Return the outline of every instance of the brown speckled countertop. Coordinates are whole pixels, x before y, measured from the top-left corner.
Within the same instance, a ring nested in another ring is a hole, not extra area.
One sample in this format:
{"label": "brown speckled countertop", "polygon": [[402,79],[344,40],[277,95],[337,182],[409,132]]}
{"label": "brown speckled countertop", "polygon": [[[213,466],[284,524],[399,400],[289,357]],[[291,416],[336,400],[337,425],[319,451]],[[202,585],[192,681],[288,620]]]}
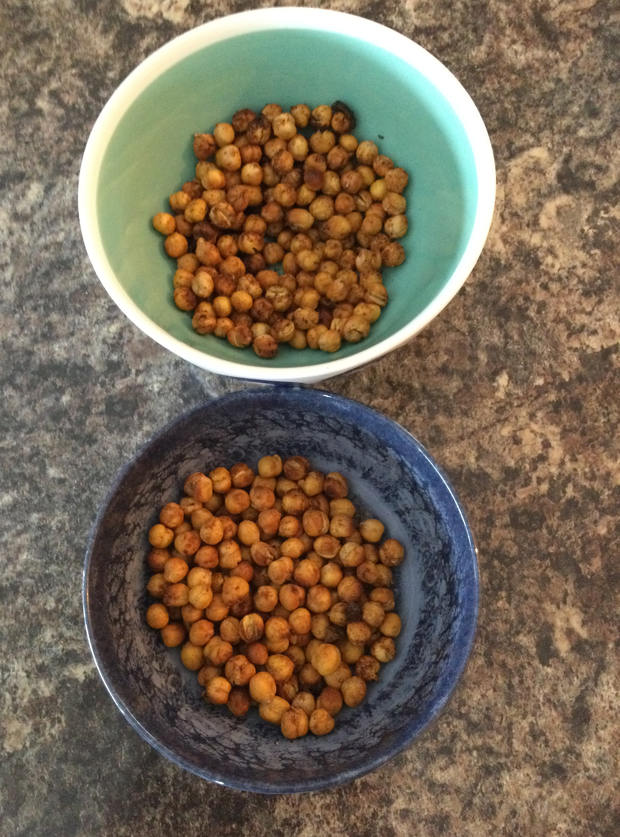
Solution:
{"label": "brown speckled countertop", "polygon": [[137,331],[117,310],[95,278],[82,246],[77,220],[76,191],[80,157],[94,118],[116,85],[138,61],[175,34],[219,14],[249,7],[246,2],[183,0],[6,0],[0,6],[1,266],[0,524],[2,567],[0,590],[0,833],[4,835],[203,835],[409,837],[508,835],[586,837],[619,835],[617,608],[619,474],[618,419],[618,175],[616,41],[611,0],[437,0],[331,3],[331,7],[371,17],[414,38],[453,70],[473,96],[487,124],[496,154],[498,191],[495,219],[486,248],[467,286],[430,326],[404,349],[359,372],[327,383],[326,388],[364,401],[400,422],[422,441],[448,472],[466,508],[479,545],[483,597],[477,643],[461,687],[438,723],[396,760],[348,786],[311,796],[267,798],[218,789],[159,758],[121,719],[95,673],[82,628],[80,585],[84,545],[95,511],[119,466],[156,429],[186,407],[243,383],[211,377],[173,357]]}

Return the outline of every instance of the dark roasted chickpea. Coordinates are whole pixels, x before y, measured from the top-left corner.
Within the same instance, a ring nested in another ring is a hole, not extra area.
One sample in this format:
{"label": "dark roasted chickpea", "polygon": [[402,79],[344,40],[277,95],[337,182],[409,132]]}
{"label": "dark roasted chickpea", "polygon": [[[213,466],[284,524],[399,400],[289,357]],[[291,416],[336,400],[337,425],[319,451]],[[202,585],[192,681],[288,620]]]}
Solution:
{"label": "dark roasted chickpea", "polygon": [[250,698],[246,689],[241,687],[233,687],[230,692],[227,703],[227,707],[235,717],[240,717],[244,715],[249,711],[251,704]]}
{"label": "dark roasted chickpea", "polygon": [[154,573],[158,573],[162,572],[165,564],[171,556],[169,551],[165,549],[154,548],[149,553],[147,557],[147,562],[149,567]]}

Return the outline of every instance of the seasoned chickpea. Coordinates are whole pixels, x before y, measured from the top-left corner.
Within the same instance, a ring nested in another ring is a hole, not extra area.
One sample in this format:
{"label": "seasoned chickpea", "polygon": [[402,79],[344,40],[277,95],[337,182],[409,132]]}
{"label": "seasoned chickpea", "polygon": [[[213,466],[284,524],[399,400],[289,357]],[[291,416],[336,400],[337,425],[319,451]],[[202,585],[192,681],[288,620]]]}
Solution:
{"label": "seasoned chickpea", "polygon": [[230,468],[230,474],[232,483],[235,488],[245,488],[251,485],[255,476],[253,471],[246,463],[239,463]]}
{"label": "seasoned chickpea", "polygon": [[154,547],[160,549],[166,549],[172,542],[174,538],[174,531],[160,523],[158,523],[151,527],[148,534],[149,543]]}
{"label": "seasoned chickpea", "polygon": [[[334,719],[330,713],[324,708],[317,708],[310,714],[309,721],[309,728],[311,733],[317,736],[320,736],[328,734],[334,729],[335,723]],[[300,706],[299,708],[304,708]]]}
{"label": "seasoned chickpea", "polygon": [[170,622],[161,629],[160,634],[163,642],[166,647],[178,647],[184,640],[186,636],[186,629],[181,623],[175,622]]}
{"label": "seasoned chickpea", "polygon": [[308,590],[306,600],[306,605],[309,610],[314,613],[324,613],[328,611],[331,606],[332,602],[331,594],[329,589],[319,584],[312,587]]}
{"label": "seasoned chickpea", "polygon": [[264,644],[255,640],[247,646],[246,652],[249,660],[256,665],[264,665],[269,657],[268,650]]}
{"label": "seasoned chickpea", "polygon": [[341,665],[341,653],[337,646],[329,643],[322,643],[317,648],[312,658],[312,663],[322,677],[334,672]]}
{"label": "seasoned chickpea", "polygon": [[355,543],[352,541],[346,541],[339,550],[338,556],[339,560],[343,567],[356,567],[363,563],[365,559],[364,548],[359,544]]}
{"label": "seasoned chickpea", "polygon": [[276,695],[270,699],[259,703],[259,714],[262,719],[270,723],[280,725],[283,713],[290,709],[290,703],[281,696]]}
{"label": "seasoned chickpea", "polygon": [[277,683],[287,681],[293,675],[294,669],[294,663],[290,658],[284,654],[271,654],[268,659],[266,665],[267,670],[272,676]]}
{"label": "seasoned chickpea", "polygon": [[282,606],[289,611],[293,611],[300,607],[304,604],[306,596],[305,589],[300,585],[291,583],[287,583],[280,588],[279,595],[279,600]]}
{"label": "seasoned chickpea", "polygon": [[204,545],[194,554],[194,565],[207,569],[211,569],[217,566],[219,559],[218,553],[214,546],[208,545]]}
{"label": "seasoned chickpea", "polygon": [[184,519],[184,512],[182,508],[178,503],[170,502],[163,507],[160,512],[159,519],[161,524],[170,529],[174,529],[182,523]]}
{"label": "seasoned chickpea", "polygon": [[240,642],[241,638],[240,620],[233,616],[229,616],[220,622],[219,631],[220,637],[225,641],[234,645]]}
{"label": "seasoned chickpea", "polygon": [[384,526],[378,519],[368,519],[360,522],[359,530],[364,540],[373,543],[378,543],[383,536],[384,530]]}
{"label": "seasoned chickpea", "polygon": [[372,628],[378,628],[383,623],[385,616],[385,612],[381,604],[375,601],[369,600],[362,605],[362,616],[364,621]]}
{"label": "seasoned chickpea", "polygon": [[278,603],[278,592],[276,588],[268,585],[263,585],[258,588],[254,594],[254,606],[260,611],[264,613],[268,613],[274,610]]}
{"label": "seasoned chickpea", "polygon": [[269,478],[270,477],[276,477],[282,473],[282,468],[283,466],[281,457],[278,455],[263,456],[258,462],[258,472],[260,476]]}
{"label": "seasoned chickpea", "polygon": [[261,536],[259,526],[255,522],[248,520],[244,520],[239,523],[237,531],[237,536],[241,543],[247,546],[251,546],[254,543],[260,541]]}
{"label": "seasoned chickpea", "polygon": [[294,609],[293,609],[288,618],[288,620],[291,630],[296,634],[305,634],[310,632],[312,615],[308,609],[304,607],[299,607]]}
{"label": "seasoned chickpea", "polygon": [[167,583],[164,577],[163,573],[156,573],[151,576],[146,587],[147,591],[152,598],[162,599],[167,587]]}
{"label": "seasoned chickpea", "polygon": [[220,622],[228,616],[229,610],[229,606],[224,603],[220,593],[214,593],[210,604],[205,609],[205,614],[208,619],[215,622]]}
{"label": "seasoned chickpea", "polygon": [[404,549],[401,543],[395,539],[390,539],[385,540],[379,548],[379,556],[381,563],[389,567],[397,566],[401,563],[404,557]]}
{"label": "seasoned chickpea", "polygon": [[338,597],[345,602],[354,602],[359,600],[363,593],[363,588],[361,582],[356,578],[352,576],[345,576],[338,585],[337,590]]}
{"label": "seasoned chickpea", "polygon": [[224,579],[221,595],[224,603],[230,606],[239,602],[247,596],[250,590],[249,583],[243,578],[231,575]]}
{"label": "seasoned chickpea", "polygon": [[147,608],[146,617],[147,624],[152,628],[159,630],[165,627],[169,622],[169,613],[167,607],[160,603],[154,603]]}
{"label": "seasoned chickpea", "polygon": [[205,691],[206,698],[212,703],[218,705],[224,704],[228,702],[232,686],[230,682],[225,677],[217,676],[208,681]]}
{"label": "seasoned chickpea", "polygon": [[232,714],[238,717],[245,715],[250,710],[251,703],[249,695],[246,689],[239,687],[233,687],[230,692],[227,705]]}
{"label": "seasoned chickpea", "polygon": [[282,733],[286,738],[291,739],[302,737],[308,733],[309,723],[308,717],[302,709],[298,708],[290,708],[283,713],[281,717],[281,729]]}
{"label": "seasoned chickpea", "polygon": [[185,643],[181,649],[180,655],[183,665],[188,669],[192,671],[198,671],[203,665],[203,654],[202,647],[196,645],[191,642]]}
{"label": "seasoned chickpea", "polygon": [[276,695],[276,682],[272,674],[266,671],[261,671],[253,675],[249,682],[249,690],[251,698],[259,703],[264,703],[273,699]]}
{"label": "seasoned chickpea", "polygon": [[239,488],[234,488],[225,497],[225,507],[230,514],[240,514],[248,508],[250,504],[250,497],[247,491]]}
{"label": "seasoned chickpea", "polygon": [[229,658],[225,664],[224,669],[225,677],[229,680],[232,685],[239,686],[247,685],[251,679],[256,673],[255,665],[243,654],[238,654]]}
{"label": "seasoned chickpea", "polygon": [[316,564],[316,563],[306,558],[301,560],[295,567],[293,575],[296,582],[303,587],[312,587],[319,583],[321,575],[321,570]]}
{"label": "seasoned chickpea", "polygon": [[284,584],[292,578],[294,567],[293,561],[289,556],[284,556],[274,560],[268,565],[267,572],[269,578],[273,584],[280,585]]}
{"label": "seasoned chickpea", "polygon": [[372,629],[365,621],[355,621],[347,624],[346,629],[347,637],[350,642],[356,645],[365,645],[370,641],[372,634]]}
{"label": "seasoned chickpea", "polygon": [[341,546],[340,541],[332,535],[328,534],[324,535],[321,535],[314,539],[313,544],[314,551],[322,558],[331,559],[335,558],[339,553]]}
{"label": "seasoned chickpea", "polygon": [[189,602],[189,588],[182,582],[168,584],[163,595],[163,602],[168,607],[181,607],[185,605]]}
{"label": "seasoned chickpea", "polygon": [[291,703],[292,707],[302,709],[310,717],[316,706],[315,699],[311,692],[307,691],[299,691],[293,699]]}
{"label": "seasoned chickpea", "polygon": [[186,561],[179,557],[170,557],[166,562],[163,571],[164,579],[170,584],[174,584],[183,580],[189,571],[189,567]]}
{"label": "seasoned chickpea", "polygon": [[371,653],[380,663],[384,663],[388,662],[394,658],[396,651],[394,640],[391,637],[383,636],[372,643],[370,649]]}
{"label": "seasoned chickpea", "polygon": [[[195,530],[191,529],[187,531],[183,531],[176,535],[174,542],[174,547],[177,552],[184,556],[188,557],[193,555],[197,552],[201,545],[201,539],[198,533]],[[179,529],[176,530],[178,533]]]}
{"label": "seasoned chickpea", "polygon": [[402,626],[401,620],[397,613],[393,612],[390,612],[386,614],[384,619],[379,628],[382,634],[387,637],[396,637],[400,634]]}

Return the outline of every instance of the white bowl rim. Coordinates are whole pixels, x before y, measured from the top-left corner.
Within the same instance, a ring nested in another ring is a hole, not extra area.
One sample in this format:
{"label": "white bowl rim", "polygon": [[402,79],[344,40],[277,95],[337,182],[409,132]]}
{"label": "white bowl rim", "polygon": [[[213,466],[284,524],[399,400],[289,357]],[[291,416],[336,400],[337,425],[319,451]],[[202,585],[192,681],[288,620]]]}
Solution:
{"label": "white bowl rim", "polygon": [[[428,324],[453,298],[468,278],[483,249],[493,217],[496,183],[494,156],[489,136],[479,111],[467,92],[451,71],[425,49],[407,37],[383,25],[359,16],[331,10],[305,7],[278,7],[245,11],[218,18],[196,27],[170,40],[147,57],[121,82],[102,109],[92,129],[85,148],[80,169],[78,191],[78,208],[81,231],[87,253],[100,282],[123,313],[147,335],[174,354],[203,369],[218,374],[255,381],[313,383],[347,372],[371,362],[401,346]],[[369,42],[394,55],[417,70],[435,86],[450,104],[460,121],[471,146],[477,179],[478,199],[472,230],[463,254],[440,293],[414,318],[389,337],[348,357],[337,358],[313,365],[294,365],[270,368],[222,359],[187,345],[158,325],[140,309],[118,281],[105,253],[97,220],[96,195],[100,169],[108,142],[123,115],[148,84],[173,65],[200,49],[239,35],[271,29],[302,28],[335,32]]]}

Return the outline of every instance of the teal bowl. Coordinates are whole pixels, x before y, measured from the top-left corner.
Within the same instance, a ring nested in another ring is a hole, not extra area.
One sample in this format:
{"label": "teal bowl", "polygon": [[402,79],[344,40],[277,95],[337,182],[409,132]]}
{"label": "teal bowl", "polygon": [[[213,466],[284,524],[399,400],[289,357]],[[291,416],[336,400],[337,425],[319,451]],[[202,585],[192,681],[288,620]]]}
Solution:
{"label": "teal bowl", "polygon": [[[357,16],[313,8],[266,8],[215,19],[172,40],[143,61],[115,91],[97,119],[84,152],[79,181],[79,216],[87,253],[102,284],[125,315],[159,344],[195,365],[216,373],[253,380],[315,382],[357,368],[397,348],[427,325],[455,295],[473,269],[483,247],[492,218],[495,193],[495,172],[492,148],[482,118],[466,91],[446,67],[421,47],[391,29]],[[240,107],[260,108],[271,101],[284,105],[329,103],[344,100],[356,113],[358,139],[371,139],[411,175],[407,192],[410,230],[402,242],[408,257],[402,266],[385,271],[390,301],[364,341],[345,345],[333,355],[283,346],[275,359],[261,359],[250,349],[238,349],[211,335],[202,336],[193,331],[190,317],[176,308],[171,297],[173,264],[164,254],[161,238],[150,226],[153,214],[167,209],[167,196],[194,175],[193,133],[210,130],[215,122],[226,120]]]}

